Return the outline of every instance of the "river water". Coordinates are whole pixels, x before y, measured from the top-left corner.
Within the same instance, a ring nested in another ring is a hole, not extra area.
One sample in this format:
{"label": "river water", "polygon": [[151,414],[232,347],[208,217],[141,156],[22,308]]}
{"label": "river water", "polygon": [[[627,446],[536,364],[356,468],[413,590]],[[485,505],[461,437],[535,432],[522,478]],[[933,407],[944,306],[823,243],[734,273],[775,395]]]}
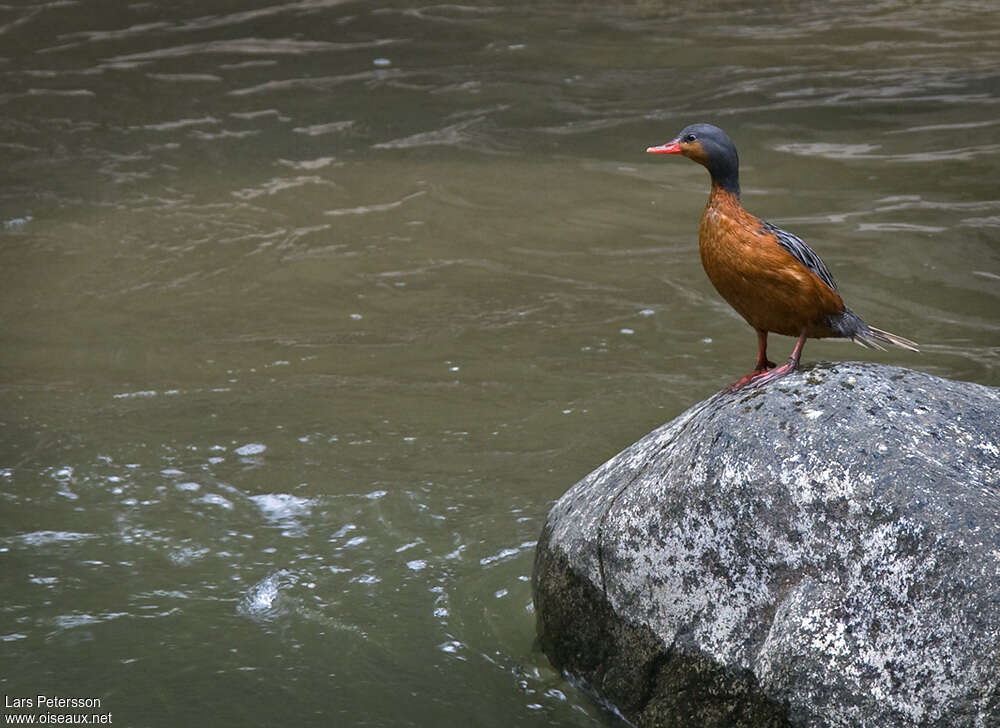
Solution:
{"label": "river water", "polygon": [[[535,647],[530,588],[533,548],[550,504],[578,479],[627,445],[752,368],[755,335],[714,292],[699,266],[696,230],[709,185],[705,170],[683,159],[644,154],[691,121],[712,121],[727,129],[740,147],[746,207],[810,241],[837,277],[848,304],[871,323],[922,343],[922,352],[870,352],[843,342],[809,342],[802,361],[864,359],[1000,386],[1000,21],[994,2],[705,2],[416,4],[336,1],[23,2],[0,5],[0,690],[11,700],[40,694],[100,699],[100,711],[5,708],[5,714],[112,713],[115,726],[606,726],[616,722],[549,666]],[[792,340],[772,337],[772,359],[787,357]]]}

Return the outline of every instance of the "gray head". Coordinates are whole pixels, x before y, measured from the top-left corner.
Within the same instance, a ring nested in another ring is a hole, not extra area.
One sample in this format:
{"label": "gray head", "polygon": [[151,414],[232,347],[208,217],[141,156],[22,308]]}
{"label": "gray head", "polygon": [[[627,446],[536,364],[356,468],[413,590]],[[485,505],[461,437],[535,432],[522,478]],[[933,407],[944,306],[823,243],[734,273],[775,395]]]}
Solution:
{"label": "gray head", "polygon": [[705,166],[709,171],[714,185],[737,195],[739,194],[739,161],[735,145],[725,132],[716,126],[705,123],[696,123],[686,127],[671,141],[663,145],[648,148],[646,152],[662,154],[681,154]]}

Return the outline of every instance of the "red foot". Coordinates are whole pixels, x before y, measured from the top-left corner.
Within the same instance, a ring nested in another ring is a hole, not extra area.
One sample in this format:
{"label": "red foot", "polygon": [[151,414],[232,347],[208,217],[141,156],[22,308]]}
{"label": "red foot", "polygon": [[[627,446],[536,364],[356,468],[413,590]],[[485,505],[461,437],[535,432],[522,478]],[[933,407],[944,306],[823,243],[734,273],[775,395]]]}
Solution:
{"label": "red foot", "polygon": [[747,387],[758,387],[787,375],[797,368],[807,335],[803,332],[799,337],[788,361],[784,364],[775,368],[775,364],[766,359],[765,350],[767,336],[766,332],[758,331],[759,351],[757,366],[754,371],[742,378],[725,389],[724,392],[732,392]]}
{"label": "red foot", "polygon": [[724,388],[723,392],[730,393],[743,388],[749,384],[754,378],[762,375],[762,372],[754,371],[738,380],[732,384]]}
{"label": "red foot", "polygon": [[776,365],[774,362],[767,360],[758,364],[754,371],[746,375],[736,382],[722,390],[728,392],[732,392],[747,386],[758,386],[758,380],[766,375],[774,373],[767,370],[773,370]]}
{"label": "red foot", "polygon": [[778,379],[796,370],[798,362],[789,361],[778,367],[774,368],[755,377],[746,384],[752,387],[757,387],[762,386],[767,383]]}
{"label": "red foot", "polygon": [[769,370],[756,370],[752,372],[726,388],[722,391],[729,392],[733,392],[746,387],[755,388],[780,378],[796,370],[797,364],[790,361],[780,366]]}

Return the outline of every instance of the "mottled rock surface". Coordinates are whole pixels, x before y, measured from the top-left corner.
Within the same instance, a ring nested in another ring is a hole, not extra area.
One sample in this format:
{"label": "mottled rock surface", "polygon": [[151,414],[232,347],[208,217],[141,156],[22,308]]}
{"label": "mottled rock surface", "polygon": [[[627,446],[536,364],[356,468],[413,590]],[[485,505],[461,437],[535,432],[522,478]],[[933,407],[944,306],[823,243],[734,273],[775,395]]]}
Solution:
{"label": "mottled rock surface", "polygon": [[747,726],[990,728],[1000,726],[1000,390],[872,364],[817,365],[763,388],[710,398],[643,438],[576,484],[552,508],[537,548],[534,585],[540,644],[548,657],[639,726],[736,728]]}

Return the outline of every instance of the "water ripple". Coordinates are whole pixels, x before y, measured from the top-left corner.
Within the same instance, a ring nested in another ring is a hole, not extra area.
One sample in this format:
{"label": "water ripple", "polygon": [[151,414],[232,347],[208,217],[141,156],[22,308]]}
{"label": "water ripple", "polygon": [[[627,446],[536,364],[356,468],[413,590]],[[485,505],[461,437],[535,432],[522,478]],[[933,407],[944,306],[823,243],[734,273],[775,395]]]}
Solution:
{"label": "water ripple", "polygon": [[97,534],[66,531],[53,531],[37,531],[23,534],[3,539],[9,543],[18,543],[33,548],[37,548],[55,545],[73,544],[92,539],[98,538]]}
{"label": "water ripple", "polygon": [[410,200],[425,195],[427,191],[418,191],[407,195],[394,202],[369,204],[350,208],[340,208],[324,211],[325,215],[337,216],[354,215],[366,215],[372,213],[386,212],[400,207]]}
{"label": "water ripple", "polygon": [[304,134],[308,136],[317,136],[334,133],[342,132],[352,128],[356,123],[351,120],[346,120],[313,125],[306,127],[297,127],[293,128],[293,132]]}
{"label": "water ripple", "polygon": [[[284,38],[241,38],[228,40],[214,40],[166,47],[150,51],[144,51],[113,56],[103,60],[108,64],[116,64],[140,62],[201,55],[286,55],[299,56],[319,53],[340,52],[369,48],[375,48],[398,43],[392,39],[380,39],[364,42],[309,41]],[[66,47],[56,47],[41,52],[62,50]]]}
{"label": "water ripple", "polygon": [[314,185],[332,187],[336,187],[336,184],[329,180],[315,175],[302,175],[294,177],[277,177],[260,184],[258,187],[233,191],[231,195],[242,200],[251,200],[263,196],[271,196],[292,189],[300,188],[307,185]]}
{"label": "water ripple", "polygon": [[294,602],[290,597],[282,596],[282,592],[287,592],[298,583],[298,577],[287,570],[281,569],[269,575],[249,588],[238,606],[238,612],[252,618],[271,619],[286,613],[293,607]]}
{"label": "water ripple", "polygon": [[404,149],[416,147],[437,145],[466,146],[477,149],[482,149],[484,145],[479,142],[486,137],[469,131],[483,123],[486,117],[478,117],[442,127],[436,130],[418,133],[405,137],[375,144],[372,148],[381,149]]}

